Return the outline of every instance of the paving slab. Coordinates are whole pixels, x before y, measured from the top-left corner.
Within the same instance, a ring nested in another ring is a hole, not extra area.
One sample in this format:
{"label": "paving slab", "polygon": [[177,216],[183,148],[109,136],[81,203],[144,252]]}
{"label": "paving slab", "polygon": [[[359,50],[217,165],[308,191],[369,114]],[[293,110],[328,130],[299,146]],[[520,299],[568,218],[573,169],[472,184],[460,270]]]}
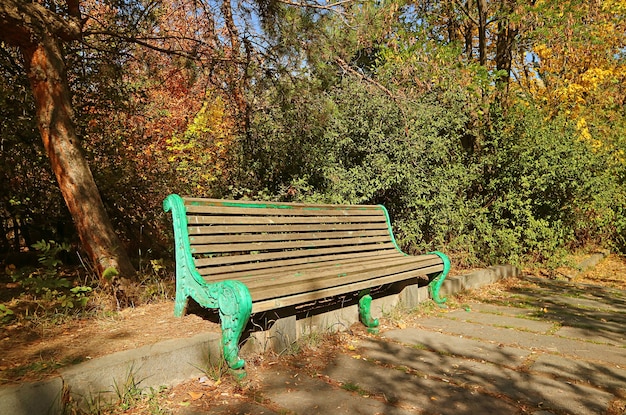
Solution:
{"label": "paving slab", "polygon": [[418,413],[450,415],[499,414],[515,414],[519,412],[516,407],[500,397],[480,393],[478,389],[467,388],[419,374],[413,374],[407,371],[380,366],[370,362],[344,355],[339,355],[324,369],[324,375],[341,382],[349,382],[370,393],[382,395],[389,401],[407,407],[414,408]]}
{"label": "paving slab", "polygon": [[626,367],[611,367],[601,364],[569,359],[558,356],[547,354],[539,355],[529,368],[530,371],[540,372],[555,377],[561,378],[571,382],[577,382],[595,386],[613,391],[622,396],[626,397]]}
{"label": "paving slab", "polygon": [[626,326],[624,326],[621,332],[617,332],[604,330],[599,330],[594,328],[584,327],[562,327],[554,334],[563,337],[582,340],[597,343],[605,343],[613,346],[620,347],[626,344],[626,333],[624,333]]}
{"label": "paving slab", "polygon": [[292,368],[281,368],[271,370],[263,374],[261,389],[263,390],[263,397],[269,399],[273,405],[277,405],[284,409],[300,414],[370,414],[407,415],[416,413],[408,409],[379,400],[370,398],[365,390],[359,389],[359,385],[350,380],[345,389],[330,384],[322,380],[310,377],[296,371]]}
{"label": "paving slab", "polygon": [[231,415],[235,414],[256,415],[279,415],[279,414],[263,406],[240,400],[229,400],[210,407],[211,408],[194,407],[182,408],[176,415],[205,415],[209,413],[212,415]]}
{"label": "paving slab", "polygon": [[609,331],[619,333],[623,332],[623,328],[626,324],[626,314],[604,311],[585,310],[562,307],[558,308],[553,307],[544,309],[542,313],[537,313],[538,317],[558,322],[566,326],[580,327],[583,328]]}
{"label": "paving slab", "polygon": [[503,328],[466,322],[462,322],[436,317],[427,317],[418,322],[419,326],[428,330],[433,330],[470,338],[486,340],[497,339],[501,344],[532,350],[542,350],[557,354],[567,355],[591,361],[601,361],[616,365],[623,365],[626,360],[626,348],[599,344],[549,335],[521,331],[509,328]]}
{"label": "paving slab", "polygon": [[591,309],[601,309],[617,312],[626,312],[626,291],[597,285],[573,283],[525,276],[523,279],[533,283],[536,286],[530,287],[516,288],[511,291],[512,295],[525,297],[529,301],[539,303],[551,303]]}
{"label": "paving slab", "polygon": [[623,307],[619,304],[613,303],[609,303],[605,301],[601,301],[596,298],[572,297],[565,295],[559,296],[551,294],[541,298],[542,302],[567,306],[568,308],[594,310],[601,310],[619,313],[625,311]]}
{"label": "paving slab", "polygon": [[485,355],[485,360],[477,361],[451,356],[441,356],[437,359],[425,357],[426,352],[383,342],[367,342],[363,347],[362,354],[370,359],[399,367],[407,366],[421,374],[432,374],[438,376],[444,381],[487,392],[494,395],[503,394],[518,402],[527,402],[535,407],[543,406],[577,415],[592,415],[605,413],[614,398],[613,394],[597,388],[561,379],[555,379],[550,376],[534,374],[523,370],[514,370],[491,363],[489,357]]}
{"label": "paving slab", "polygon": [[464,336],[452,336],[437,332],[430,332],[415,328],[408,328],[400,330],[392,330],[381,334],[384,339],[388,339],[408,345],[411,349],[420,349],[434,351],[441,355],[447,355],[462,356],[466,358],[478,360],[485,360],[505,366],[516,367],[523,363],[527,357],[531,354],[531,351],[505,345],[496,341],[490,341],[486,342],[463,337]]}
{"label": "paving slab", "polygon": [[[484,359],[475,360],[453,355],[443,354],[429,350],[423,350],[406,347],[406,345],[390,343],[383,340],[378,341],[365,341],[359,344],[359,355],[378,364],[387,365],[399,369],[407,367],[426,377],[439,377],[444,381],[471,384],[478,388],[481,383],[466,377],[479,366],[491,366],[500,371],[503,366],[491,363],[491,360],[499,360],[491,358],[487,352]],[[518,367],[526,360],[520,360]]]}
{"label": "paving slab", "polygon": [[490,304],[475,303],[471,304],[470,311],[484,313],[500,315],[516,316],[521,318],[525,317],[529,318],[534,317],[537,313],[539,309],[538,307],[534,308],[519,308],[515,307]]}
{"label": "paving slab", "polygon": [[522,318],[515,316],[490,314],[473,311],[457,310],[452,312],[439,314],[441,317],[458,320],[458,321],[485,324],[502,327],[541,333],[546,333],[551,331],[555,328],[555,323],[535,320],[528,318]]}

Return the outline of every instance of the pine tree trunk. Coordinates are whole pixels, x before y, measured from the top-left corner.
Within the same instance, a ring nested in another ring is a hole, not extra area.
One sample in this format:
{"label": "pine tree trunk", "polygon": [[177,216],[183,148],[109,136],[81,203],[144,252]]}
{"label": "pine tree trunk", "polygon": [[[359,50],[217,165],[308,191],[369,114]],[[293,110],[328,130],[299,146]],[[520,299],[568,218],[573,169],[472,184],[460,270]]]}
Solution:
{"label": "pine tree trunk", "polygon": [[81,150],[74,126],[71,99],[62,51],[61,42],[79,39],[81,35],[81,20],[78,0],[67,0],[67,15],[59,15],[37,2],[25,2],[17,0],[0,0],[0,40],[19,48],[22,53],[35,101],[38,126],[42,140],[65,201],[73,218],[81,241],[101,278],[107,269],[114,268],[121,276],[132,277],[135,271],[111,223],[86,160]]}
{"label": "pine tree trunk", "polygon": [[129,277],[134,273],[134,269],[108,217],[91,172],[79,145],[73,123],[70,95],[60,46],[55,38],[46,37],[37,45],[21,48],[35,100],[38,126],[43,142],[64,199],[74,220],[82,244],[101,276],[106,268],[114,268],[123,275]]}

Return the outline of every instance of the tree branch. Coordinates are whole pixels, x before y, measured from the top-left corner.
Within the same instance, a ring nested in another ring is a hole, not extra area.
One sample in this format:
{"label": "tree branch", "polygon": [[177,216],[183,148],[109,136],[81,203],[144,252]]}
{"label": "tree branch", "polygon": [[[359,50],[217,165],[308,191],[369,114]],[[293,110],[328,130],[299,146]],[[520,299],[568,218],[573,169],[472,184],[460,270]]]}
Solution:
{"label": "tree branch", "polygon": [[[38,3],[33,3],[14,0],[1,0],[0,5],[0,39],[14,46],[32,46],[46,33],[53,33],[63,40],[76,40],[80,38],[82,30],[82,23],[79,16],[65,16],[55,13]],[[73,4],[79,0],[68,0],[68,7],[73,10],[77,5]]]}
{"label": "tree branch", "polygon": [[472,16],[467,8],[462,4],[460,0],[455,0],[455,2],[460,8],[463,13],[464,14],[477,26],[478,26],[478,22],[477,19]]}
{"label": "tree branch", "polygon": [[375,86],[381,90],[385,93],[391,98],[395,100],[396,98],[391,91],[384,86],[378,82],[360,73],[354,69],[340,57],[336,57],[334,61],[338,64],[340,68],[349,73],[360,78],[362,80]]}
{"label": "tree branch", "polygon": [[299,2],[288,0],[278,0],[278,2],[288,5],[298,7],[308,8],[322,10],[326,10],[339,13],[341,12],[337,8],[346,4],[354,2],[354,0],[341,0],[331,4],[323,5],[315,3],[310,3],[303,0]]}
{"label": "tree branch", "polygon": [[[153,41],[174,40],[185,41],[191,41],[204,46],[209,46],[206,44],[196,39],[181,37],[178,38],[166,36],[160,37],[144,37],[140,38],[106,30],[102,30],[98,31],[87,31],[84,33],[85,37],[96,35],[101,35],[119,39],[125,42],[136,44],[154,51],[166,54],[183,57],[192,60],[201,60],[197,53],[182,49],[177,49],[159,46],[150,42]],[[211,56],[210,60],[218,62],[232,62],[240,64],[246,63],[242,60],[233,58],[222,58]]]}

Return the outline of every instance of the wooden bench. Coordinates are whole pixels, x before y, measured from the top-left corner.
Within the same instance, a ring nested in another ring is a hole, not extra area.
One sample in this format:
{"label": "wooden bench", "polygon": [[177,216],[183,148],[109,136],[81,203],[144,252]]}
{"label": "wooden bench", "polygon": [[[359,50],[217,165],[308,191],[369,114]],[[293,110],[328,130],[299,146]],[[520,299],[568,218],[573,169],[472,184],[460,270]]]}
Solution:
{"label": "wooden bench", "polygon": [[439,296],[439,289],[450,268],[450,262],[444,254],[437,252],[419,256],[410,256],[403,253],[396,244],[387,211],[382,205],[323,205],[255,202],[192,198],[184,198],[172,193],[163,203],[165,212],[172,212],[175,243],[176,275],[175,316],[181,316],[185,313],[189,296],[204,308],[218,308],[222,327],[222,344],[225,358],[231,368],[240,369],[245,363],[238,356],[238,342],[251,314],[320,300],[347,293],[362,293],[359,305],[360,320],[370,328],[379,324],[370,314],[371,297],[367,290],[400,281],[418,282],[419,278],[430,279],[431,298],[438,303],[445,302]]}

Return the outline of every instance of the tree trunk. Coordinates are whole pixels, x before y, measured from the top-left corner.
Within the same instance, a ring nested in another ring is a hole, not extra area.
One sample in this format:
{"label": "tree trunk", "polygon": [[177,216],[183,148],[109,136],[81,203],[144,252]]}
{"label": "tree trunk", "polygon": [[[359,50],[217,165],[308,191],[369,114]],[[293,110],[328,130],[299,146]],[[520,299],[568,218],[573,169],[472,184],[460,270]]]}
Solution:
{"label": "tree trunk", "polygon": [[499,71],[505,71],[506,75],[497,76],[496,83],[497,89],[504,97],[508,95],[508,91],[513,55],[513,47],[518,31],[512,24],[510,20],[510,16],[513,12],[513,6],[508,1],[504,1],[501,10],[502,17],[498,22],[498,30],[496,44],[496,69]]}
{"label": "tree trunk", "polygon": [[60,46],[57,40],[47,36],[39,44],[21,48],[25,61],[32,90],[34,94],[39,131],[63,196],[73,218],[82,243],[100,275],[108,268],[114,268],[123,275],[130,276],[134,273],[134,269],[117,236],[106,212],[90,169],[79,146],[73,123],[70,95]]}
{"label": "tree trunk", "polygon": [[108,217],[89,167],[80,147],[73,123],[70,92],[62,54],[61,41],[80,38],[80,19],[77,1],[68,1],[68,8],[72,14],[66,18],[57,15],[40,4],[10,0],[0,0],[0,39],[19,48],[24,58],[25,66],[34,96],[39,131],[63,196],[75,223],[81,242],[102,279],[105,270],[112,268],[123,276],[130,277],[135,271]]}
{"label": "tree trunk", "polygon": [[478,22],[478,26],[479,48],[479,61],[480,65],[485,66],[487,62],[486,41],[487,15],[487,5],[486,0],[477,0]]}

